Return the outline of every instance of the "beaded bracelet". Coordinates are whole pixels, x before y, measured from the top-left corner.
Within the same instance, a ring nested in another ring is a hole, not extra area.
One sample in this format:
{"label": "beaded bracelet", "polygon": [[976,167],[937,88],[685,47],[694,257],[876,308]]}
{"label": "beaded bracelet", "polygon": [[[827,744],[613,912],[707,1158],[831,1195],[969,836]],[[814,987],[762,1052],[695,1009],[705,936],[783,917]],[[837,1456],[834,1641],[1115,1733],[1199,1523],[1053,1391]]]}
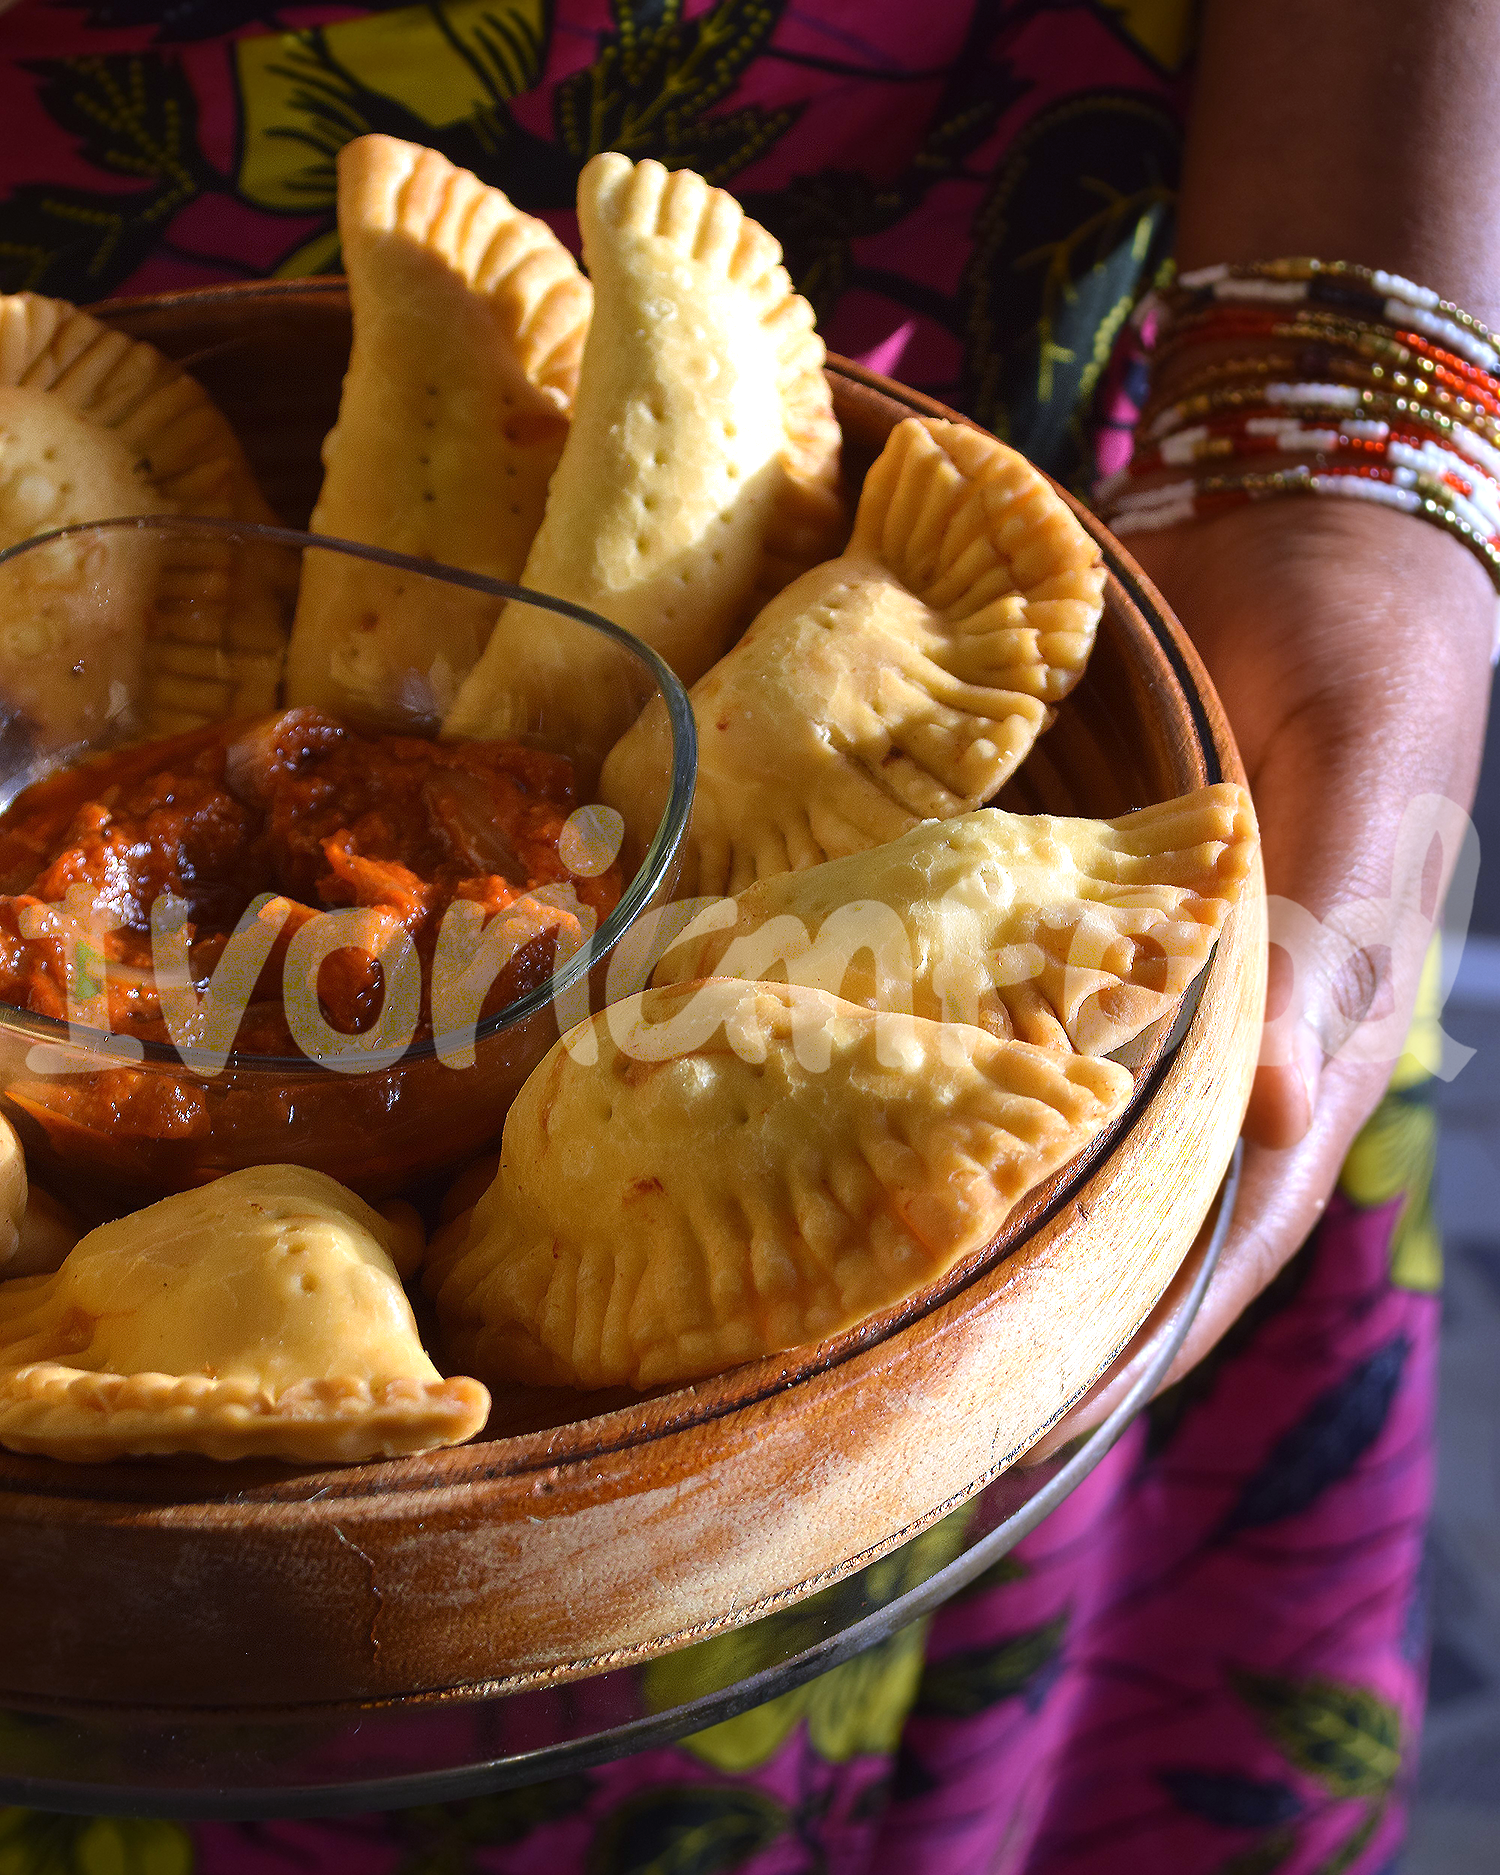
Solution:
{"label": "beaded bracelet", "polygon": [[[1259,358],[1232,357],[1203,363],[1188,362],[1174,376],[1172,398],[1177,401],[1221,388],[1246,390],[1260,383],[1279,381],[1326,381],[1331,378],[1372,390],[1403,395],[1418,402],[1450,386],[1429,376],[1414,376],[1402,371],[1371,372],[1361,360],[1310,347],[1295,356],[1272,351]],[[1500,423],[1500,396],[1493,397],[1478,387],[1465,387],[1464,398],[1483,416]],[[1166,405],[1164,400],[1151,400],[1143,412],[1154,419]]]}
{"label": "beaded bracelet", "polygon": [[1437,523],[1477,554],[1500,592],[1500,534],[1481,515],[1471,519],[1459,509],[1457,496],[1437,478],[1408,471],[1411,483],[1395,479],[1402,471],[1370,468],[1313,469],[1302,465],[1273,471],[1196,477],[1120,496],[1110,516],[1110,526],[1121,536],[1164,529],[1191,519],[1202,518],[1269,496],[1303,494],[1377,501]]}
{"label": "beaded bracelet", "polygon": [[1352,323],[1341,315],[1308,311],[1292,317],[1239,310],[1229,313],[1213,310],[1176,319],[1154,348],[1158,362],[1164,363],[1180,349],[1269,338],[1295,341],[1335,356],[1341,348],[1385,370],[1412,372],[1458,388],[1467,385],[1483,390],[1493,382],[1493,374],[1413,333],[1395,329],[1389,333]]}
{"label": "beaded bracelet", "polygon": [[1293,258],[1235,267],[1216,265],[1178,276],[1176,284],[1180,292],[1219,300],[1321,306],[1364,315],[1365,320],[1391,326],[1406,325],[1438,340],[1489,372],[1500,370],[1500,349],[1493,335],[1475,318],[1431,291],[1400,276],[1350,263]]}
{"label": "beaded bracelet", "polygon": [[[1417,429],[1395,429],[1383,422],[1346,422],[1333,427],[1308,428],[1300,418],[1248,417],[1236,419],[1232,425],[1202,424],[1178,431],[1156,450],[1136,459],[1134,473],[1184,467],[1201,461],[1218,462],[1272,455],[1311,454],[1340,457],[1439,477],[1459,498],[1461,504],[1470,504],[1490,523],[1486,531],[1500,527],[1500,489],[1491,475]],[[1114,492],[1102,483],[1101,492]]]}
{"label": "beaded bracelet", "polygon": [[1455,445],[1489,468],[1492,460],[1500,467],[1500,421],[1471,403],[1457,414],[1435,402],[1338,383],[1301,383],[1269,381],[1254,388],[1225,387],[1199,392],[1153,414],[1149,404],[1137,432],[1138,442],[1155,443],[1190,423],[1228,411],[1300,410],[1337,419],[1359,415],[1375,420],[1407,419],[1454,439]]}
{"label": "beaded bracelet", "polygon": [[1264,498],[1307,495],[1378,502],[1439,524],[1478,556],[1500,592],[1500,341],[1471,314],[1401,276],[1346,263],[1293,258],[1236,267],[1218,265],[1183,275],[1161,295],[1152,361],[1154,386],[1141,411],[1130,465],[1097,488],[1101,512],[1120,534],[1157,530]]}

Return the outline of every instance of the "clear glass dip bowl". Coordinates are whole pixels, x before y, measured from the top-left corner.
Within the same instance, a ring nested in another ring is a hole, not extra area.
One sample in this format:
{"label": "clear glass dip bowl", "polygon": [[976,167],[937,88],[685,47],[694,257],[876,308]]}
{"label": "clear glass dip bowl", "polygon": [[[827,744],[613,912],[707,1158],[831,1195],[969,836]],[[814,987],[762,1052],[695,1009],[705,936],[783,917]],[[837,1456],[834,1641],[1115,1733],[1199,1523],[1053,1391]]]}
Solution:
{"label": "clear glass dip bowl", "polygon": [[[655,913],[669,901],[692,799],[697,755],[691,711],[683,688],[656,653],[604,619],[521,588],[392,553],[283,529],[185,518],[146,518],[73,526],[0,552],[0,810],[45,775],[199,719],[263,715],[275,708],[276,649],[290,626],[304,562],[331,555],[359,581],[382,580],[482,636],[503,604],[537,612],[537,695],[558,697],[557,670],[574,665],[607,684],[627,720],[661,694],[671,725],[670,773],[656,779],[668,805],[645,853],[621,852],[622,895],[591,935],[576,925],[573,946],[548,939],[551,975],[482,1019],[403,1042],[400,1030],[302,1053],[265,1055],[115,1035],[97,1024],[103,1001],[70,1003],[70,1020],[0,1004],[0,1107],[21,1134],[31,1175],[90,1218],[114,1215],[252,1163],[297,1163],[323,1170],[372,1199],[434,1185],[497,1144],[509,1102],[556,1038],[602,1002],[639,989],[672,932]],[[591,762],[580,762],[570,845],[581,879],[619,842],[618,816],[590,812]],[[572,757],[565,699],[532,705],[506,738],[529,748]],[[433,668],[411,672],[407,692],[437,709]],[[165,661],[143,649],[167,636],[174,646]]]}

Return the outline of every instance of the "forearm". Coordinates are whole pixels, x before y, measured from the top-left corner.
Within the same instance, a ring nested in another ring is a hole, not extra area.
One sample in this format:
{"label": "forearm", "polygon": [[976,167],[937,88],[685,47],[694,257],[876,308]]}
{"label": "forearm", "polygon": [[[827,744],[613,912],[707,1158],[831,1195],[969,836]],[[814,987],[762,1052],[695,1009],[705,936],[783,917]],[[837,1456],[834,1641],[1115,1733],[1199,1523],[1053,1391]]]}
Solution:
{"label": "forearm", "polygon": [[[1272,1015],[1285,1006],[1281,1043],[1263,1059],[1247,1118],[1244,1175],[1226,1248],[1173,1375],[1197,1362],[1305,1239],[1325,1207],[1352,1139],[1378,1100],[1400,1047],[1439,883],[1427,868],[1437,850],[1451,867],[1456,843],[1420,840],[1435,796],[1466,805],[1478,770],[1496,604],[1486,568],[1464,545],[1426,519],[1369,502],[1291,497],[1257,500],[1128,539],[1194,638],[1225,705],[1256,796],[1273,914]],[[1180,201],[1178,259],[1182,268],[1303,256],[1381,267],[1433,288],[1494,328],[1500,325],[1500,139],[1494,135],[1494,100],[1500,96],[1500,7],[1467,0],[1207,0]],[[1053,1436],[1053,1443],[1098,1420],[1132,1380],[1128,1364]],[[1422,916],[1371,926],[1416,862]],[[1184,382],[1206,359],[1180,347],[1177,368]],[[1243,347],[1230,331],[1217,344],[1226,356]]]}
{"label": "forearm", "polygon": [[[1428,519],[1365,502],[1273,498],[1135,541],[1201,651],[1228,710],[1260,804],[1270,890],[1320,920],[1389,889],[1407,808],[1424,794],[1468,804],[1478,769],[1496,598],[1479,558]],[[1492,137],[1493,99],[1500,91],[1500,10],[1461,0],[1208,0],[1183,180],[1178,261],[1185,267],[1299,254],[1353,261],[1409,275],[1493,323],[1500,314],[1500,144]],[[1307,982],[1302,1071],[1313,1100],[1320,1073],[1312,1037],[1333,1057],[1383,991],[1373,975],[1345,983],[1314,972]],[[1271,1112],[1263,1137],[1293,1139],[1304,1122],[1296,1077],[1266,1074],[1254,1113]],[[1156,388],[1169,398],[1198,370],[1229,360],[1179,345]],[[1382,977],[1396,970],[1398,1001],[1412,993],[1417,956],[1388,955]],[[1379,1092],[1378,1074],[1349,1082],[1349,1120]],[[1214,343],[1225,354],[1243,349],[1231,326]]]}
{"label": "forearm", "polygon": [[[1406,275],[1451,299],[1493,327],[1500,326],[1500,139],[1494,134],[1496,97],[1500,97],[1500,11],[1491,0],[1206,0],[1180,199],[1178,257],[1180,267],[1298,255],[1354,261]],[[1349,523],[1393,542],[1381,556],[1399,563],[1402,538],[1422,539],[1417,561],[1445,570],[1440,647],[1410,642],[1414,595],[1393,572],[1388,598],[1363,633],[1345,633],[1344,658],[1367,663],[1374,645],[1393,661],[1386,703],[1403,709],[1411,682],[1441,693],[1461,670],[1453,738],[1407,754],[1413,791],[1432,785],[1466,802],[1472,783],[1494,620],[1494,595],[1480,563],[1451,537],[1436,547],[1430,522],[1382,512]],[[1214,633],[1217,620],[1201,615],[1187,621],[1201,642]],[[1338,531],[1330,516],[1288,530]],[[1236,647],[1225,644],[1212,662],[1236,658]],[[1253,746],[1256,725],[1245,723],[1240,734]],[[1331,667],[1319,674],[1325,685],[1337,681]]]}
{"label": "forearm", "polygon": [[1206,0],[1180,201],[1178,259],[1183,268],[1296,254],[1353,261],[1406,275],[1451,299],[1493,327],[1500,325],[1500,138],[1495,135],[1495,104],[1500,95],[1500,11],[1491,0]]}

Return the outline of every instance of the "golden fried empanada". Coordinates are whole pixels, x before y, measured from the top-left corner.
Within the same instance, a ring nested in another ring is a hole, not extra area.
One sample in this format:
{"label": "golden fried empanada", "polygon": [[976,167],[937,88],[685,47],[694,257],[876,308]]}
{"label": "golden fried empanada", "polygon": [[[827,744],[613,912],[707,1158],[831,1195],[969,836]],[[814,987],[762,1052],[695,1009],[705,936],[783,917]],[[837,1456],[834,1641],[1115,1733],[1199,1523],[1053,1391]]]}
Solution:
{"label": "golden fried empanada", "polygon": [[80,522],[157,512],[163,499],[148,477],[143,459],[120,435],[80,416],[55,394],[28,386],[0,384],[0,548],[8,548],[41,533]]}
{"label": "golden fried empanada", "polygon": [[83,1234],[81,1225],[69,1208],[43,1188],[31,1182],[26,1194],[24,1215],[21,1219],[15,1251],[8,1263],[0,1263],[0,1279],[51,1273],[57,1270]]}
{"label": "golden fried empanada", "polygon": [[81,1234],[76,1222],[68,1209],[43,1189],[29,1181],[21,1142],[10,1122],[0,1115],[0,1279],[55,1270]]}
{"label": "golden fried empanada", "polygon": [[13,1260],[20,1245],[22,1227],[28,1200],[28,1185],[24,1154],[19,1138],[9,1121],[0,1114],[0,1276]]}
{"label": "golden fried empanada", "polygon": [[443,1379],[424,1352],[391,1256],[402,1231],[324,1174],[288,1165],[242,1170],[93,1230],[78,1242],[55,1274],[0,1282],[0,1445],[84,1462],[125,1455],[192,1453],[223,1459],[264,1455],[304,1462],[340,1462],[419,1451],[471,1437],[488,1417],[488,1395],[473,1379]]}
{"label": "golden fried empanada", "polygon": [[869,1008],[910,1009],[920,1016],[977,1025],[999,1036],[1101,1056],[1131,1039],[1166,1010],[1201,968],[1259,850],[1253,808],[1244,788],[1225,782],[1111,821],[1016,815],[993,809],[919,825],[883,847],[756,883],[740,894],[728,919],[716,907],[665,956],[654,974],[657,985],[713,976],[760,979],[773,975],[838,994]]}
{"label": "golden fried empanada", "polygon": [[[134,539],[102,537],[52,543],[35,549],[0,572],[0,688],[6,709],[21,714],[41,749],[60,749],[99,738],[121,723],[140,686],[147,619],[155,590],[157,563]],[[52,393],[24,386],[0,385],[0,549],[74,523],[150,513],[164,506],[135,452],[119,435],[85,419]]]}
{"label": "golden fried empanada", "polygon": [[[1040,473],[1006,445],[957,423],[913,418],[898,424],[866,479],[850,544],[840,558],[809,571],[764,608],[741,642],[692,688],[699,741],[699,776],[679,887],[684,892],[736,892],[756,880],[883,844],[925,818],[950,818],[983,804],[1011,774],[1082,671],[1102,608],[1104,571],[1096,544]],[[666,711],[654,702],[609,755],[599,797],[622,813],[638,850],[660,822],[668,773]]]}
{"label": "golden fried empanada", "polygon": [[131,339],[65,302],[25,293],[0,296],[0,383],[49,392],[84,419],[116,434],[140,463],[159,500],[152,510],[261,522],[273,521],[242,449],[228,423],[194,379],[148,343]]}
{"label": "golden fried empanada", "polygon": [[[647,641],[689,684],[708,669],[747,624],[758,603],[807,566],[837,549],[846,525],[838,488],[840,440],[810,306],[791,289],[776,242],[727,195],[691,173],[609,152],[592,159],[580,178],[578,202],[584,257],[594,283],[597,310],[585,346],[572,427],[522,583],[587,606]],[[568,720],[580,750],[600,759],[631,719],[630,697],[611,681],[607,654],[580,671],[571,631],[553,685],[537,667],[539,614],[513,611],[503,618],[443,727],[445,736],[506,736],[526,727],[540,701]]]}
{"label": "golden fried empanada", "polygon": [[815,989],[713,980],[651,990],[607,1010],[557,1044],[528,1080],[505,1122],[500,1170],[460,1238],[433,1247],[426,1276],[451,1345],[462,1361],[493,1380],[592,1387],[683,1382],[783,1348],[828,1337],[919,1289],[992,1237],[1019,1196],[1076,1153],[1124,1107],[1133,1083],[1118,1065],[1002,1041],[971,1027],[868,1012]]}
{"label": "golden fried empanada", "polygon": [[[541,520],[548,483],[563,446],[591,304],[590,286],[551,229],[434,151],[380,134],[346,143],[338,156],[338,217],[353,323],[353,347],[336,424],[324,443],[325,480],[311,523],[312,531],[398,551],[508,581],[516,581]],[[367,726],[436,727],[493,627],[497,602],[370,565],[312,553],[306,560],[288,664],[288,701],[328,708]]]}
{"label": "golden fried empanada", "polygon": [[[256,522],[273,521],[234,433],[198,383],[151,345],[130,339],[64,302],[25,293],[0,297],[0,384],[53,397],[90,427],[105,432],[99,462],[131,462],[144,484],[137,504],[73,517],[85,521],[126,513],[171,513]],[[154,602],[139,618],[129,617],[134,587],[113,586],[111,631],[139,634],[139,673],[130,702],[130,727],[141,735],[163,735],[229,716],[262,712],[274,707],[285,641],[281,603],[260,570],[224,542],[200,539],[183,543],[152,574]],[[51,697],[42,715],[47,722],[70,707],[66,696]],[[96,579],[93,604],[103,608],[111,585]],[[149,557],[138,545],[131,579]]]}

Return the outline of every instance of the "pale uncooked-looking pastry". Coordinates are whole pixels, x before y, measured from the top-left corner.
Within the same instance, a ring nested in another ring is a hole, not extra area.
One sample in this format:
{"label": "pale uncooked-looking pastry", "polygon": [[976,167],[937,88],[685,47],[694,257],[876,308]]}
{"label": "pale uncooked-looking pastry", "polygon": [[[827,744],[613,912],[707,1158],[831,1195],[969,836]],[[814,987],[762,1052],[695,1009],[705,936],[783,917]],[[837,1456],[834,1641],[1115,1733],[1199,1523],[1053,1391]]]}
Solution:
{"label": "pale uncooked-looking pastry", "polygon": [[[112,703],[110,714],[141,735],[163,735],[229,716],[259,713],[274,707],[285,641],[282,599],[263,567],[219,540],[185,541],[160,557],[138,544],[128,570],[107,569],[116,597],[108,605],[97,556],[64,597],[61,559],[53,555],[58,604],[69,604],[81,621],[108,610],[109,669],[99,687]],[[98,472],[117,477],[126,459],[142,480],[142,493],[133,508],[113,500],[106,513],[72,516],[89,521],[126,513],[170,513],[255,522],[273,521],[234,431],[197,383],[151,345],[130,339],[64,302],[25,293],[0,297],[0,386],[46,394],[102,435]],[[132,695],[116,670],[120,634],[134,631],[140,639]],[[149,578],[153,599],[143,618],[129,619],[136,581]],[[68,710],[64,697],[48,708],[49,719]],[[128,551],[112,544],[113,558]]]}
{"label": "pale uncooked-looking pastry", "polygon": [[324,1174],[286,1165],[242,1170],[93,1230],[77,1243],[55,1274],[0,1282],[0,1445],[82,1462],[128,1455],[191,1453],[222,1459],[267,1455],[303,1462],[340,1462],[415,1452],[469,1438],[484,1424],[489,1406],[486,1390],[470,1378],[443,1379],[424,1351],[392,1258],[403,1232]]}
{"label": "pale uncooked-looking pastry", "polygon": [[[312,530],[510,581],[517,579],[541,520],[548,483],[563,446],[591,304],[590,286],[551,229],[434,151],[380,134],[346,143],[338,157],[338,218],[353,324],[353,347],[336,424],[324,443],[325,480],[311,521]],[[436,727],[493,628],[497,602],[368,564],[311,554],[305,563],[288,664],[288,702],[323,706],[369,726]]]}
{"label": "pale uncooked-looking pastry", "polygon": [[558,1043],[529,1079],[506,1119],[499,1174],[461,1236],[433,1250],[426,1279],[457,1358],[496,1382],[641,1387],[692,1379],[774,1351],[825,1338],[918,1290],[992,1237],[1019,1196],[1078,1151],[1125,1106],[1132,1077],[1115,1064],[999,1040],[973,1027],[871,1013],[816,989],[712,980],[647,991],[602,1013]]}
{"label": "pale uncooked-looking pastry", "polygon": [[[1082,671],[1102,608],[1104,572],[1096,544],[1039,472],[1006,445],[957,423],[913,418],[898,424],[864,482],[852,538],[842,556],[805,574],[764,608],[743,639],[691,691],[699,739],[699,770],[679,890],[718,893],[884,843],[925,818],[950,818],[982,805],[1011,774]],[[637,849],[652,837],[664,805],[668,731],[665,710],[653,703],[608,756],[599,797],[622,813]]]}
{"label": "pale uncooked-looking pastry", "polygon": [[921,1016],[977,1025],[998,1035],[1099,1056],[1121,1046],[1166,1011],[1202,967],[1256,857],[1258,843],[1251,797],[1235,783],[1221,783],[1111,821],[1011,814],[994,808],[919,825],[885,846],[750,885],[726,912],[714,905],[665,956],[654,974],[657,985],[713,976],[760,979],[777,974],[873,1008],[908,1009]]}
{"label": "pale uncooked-looking pastry", "polygon": [[81,1234],[76,1221],[64,1205],[28,1179],[23,1148],[12,1124],[0,1114],[0,1280],[55,1270]]}
{"label": "pale uncooked-looking pastry", "polygon": [[[521,583],[589,607],[643,639],[691,684],[744,629],[759,602],[841,543],[846,523],[838,489],[840,440],[810,306],[791,289],[777,243],[728,196],[693,173],[609,152],[592,159],[580,178],[578,204],[584,259],[595,285],[595,315],[584,350],[573,422]],[[513,735],[542,707],[597,762],[632,718],[631,701],[603,652],[580,669],[580,634],[563,629],[553,683],[547,679],[544,615],[514,608],[503,617],[444,725],[445,737]]]}

